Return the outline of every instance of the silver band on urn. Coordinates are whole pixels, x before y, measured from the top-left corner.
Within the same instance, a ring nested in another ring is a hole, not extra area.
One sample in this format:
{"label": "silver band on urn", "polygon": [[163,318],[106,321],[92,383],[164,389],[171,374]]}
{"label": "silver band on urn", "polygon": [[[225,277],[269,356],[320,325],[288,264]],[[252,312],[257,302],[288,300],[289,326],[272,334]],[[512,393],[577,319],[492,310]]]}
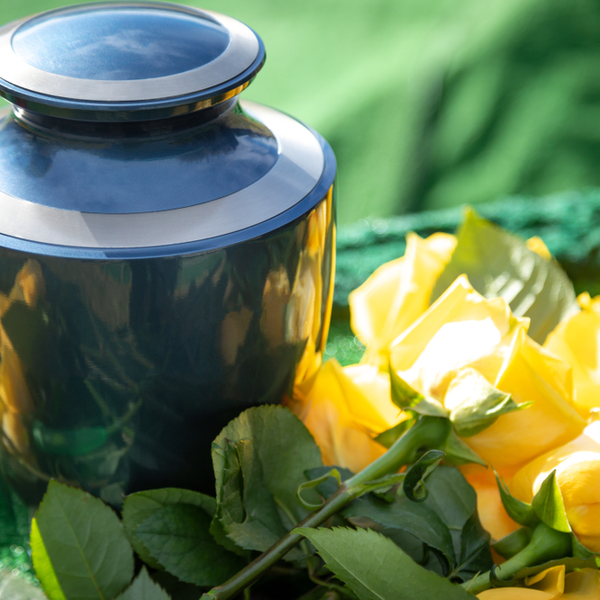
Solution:
{"label": "silver band on urn", "polygon": [[278,139],[279,151],[277,161],[264,177],[237,192],[205,203],[178,209],[144,213],[106,214],[63,210],[30,202],[0,192],[1,234],[30,241],[63,246],[98,249],[155,247],[203,240],[228,234],[251,227],[285,212],[306,197],[318,182],[324,169],[323,151],[313,133],[297,121],[277,111],[249,102],[243,102],[244,109],[252,116],[266,125]]}

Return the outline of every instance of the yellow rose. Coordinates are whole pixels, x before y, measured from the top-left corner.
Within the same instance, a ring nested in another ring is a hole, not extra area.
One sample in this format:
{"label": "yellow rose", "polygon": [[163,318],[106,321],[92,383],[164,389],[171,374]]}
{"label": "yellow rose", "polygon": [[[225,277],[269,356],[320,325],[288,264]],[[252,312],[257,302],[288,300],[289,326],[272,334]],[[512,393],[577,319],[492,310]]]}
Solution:
{"label": "yellow rose", "polygon": [[[431,294],[439,276],[451,258],[457,243],[456,236],[444,233],[437,233],[423,239],[414,233],[409,233],[406,237],[407,244],[404,256],[386,263],[378,268],[364,284],[349,294],[350,319],[352,330],[367,348],[362,362],[386,367],[388,360],[388,348],[391,342],[411,325],[429,306]],[[543,241],[536,236],[527,240],[527,247],[546,259],[551,261],[551,256]]]}
{"label": "yellow rose", "polygon": [[518,471],[510,483],[510,491],[515,497],[526,502],[530,502],[544,480],[552,471],[556,469],[556,479],[562,494],[568,519],[573,531],[585,546],[595,552],[600,552],[600,422],[594,422],[586,428],[584,434],[567,444],[551,450],[528,464]]}
{"label": "yellow rose", "polygon": [[597,600],[600,596],[600,571],[595,569],[587,568],[572,572],[565,576],[565,565],[560,565],[546,570],[534,576],[526,578],[524,582],[525,587],[510,587],[489,589],[477,595],[479,600],[551,600],[559,598],[563,600]]}
{"label": "yellow rose", "polygon": [[600,346],[598,342],[600,338],[600,296],[590,300],[589,293],[584,293],[577,298],[582,310],[561,322],[545,341],[543,346],[573,366],[573,380],[575,392],[574,399],[578,407],[585,413],[591,409],[600,407]]}
{"label": "yellow rose", "polygon": [[364,361],[382,366],[387,365],[388,345],[415,321],[428,308],[431,293],[436,281],[449,260],[456,245],[456,238],[450,234],[436,233],[424,240],[414,233],[408,233],[405,256],[380,266],[369,278],[366,282],[349,294],[350,318],[352,330],[367,348]]}
{"label": "yellow rose", "polygon": [[507,474],[549,449],[572,440],[584,430],[585,421],[572,406],[569,365],[560,360],[527,337],[528,319],[514,317],[504,299],[485,299],[472,288],[465,276],[461,276],[413,325],[396,339],[390,347],[391,365],[401,378],[421,393],[445,404],[446,396],[452,396],[453,387],[474,371],[484,376],[487,381],[501,391],[510,394],[516,403],[533,402],[529,408],[500,416],[495,423],[483,431],[465,440],[482,458]]}
{"label": "yellow rose", "polygon": [[407,417],[391,402],[389,378],[375,367],[367,365],[354,365],[342,368],[336,360],[329,360],[319,370],[313,380],[297,387],[295,401],[289,406],[303,421],[315,439],[321,451],[324,464],[343,466],[357,473],[384,453],[387,449],[373,440],[376,435],[394,426]]}

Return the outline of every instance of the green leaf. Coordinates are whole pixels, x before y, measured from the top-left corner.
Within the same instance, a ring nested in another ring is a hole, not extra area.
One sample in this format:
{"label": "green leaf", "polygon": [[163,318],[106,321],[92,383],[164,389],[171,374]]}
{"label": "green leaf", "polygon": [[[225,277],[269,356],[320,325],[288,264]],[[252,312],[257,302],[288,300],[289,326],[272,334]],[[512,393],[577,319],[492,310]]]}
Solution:
{"label": "green leaf", "polygon": [[[438,550],[445,556],[450,570],[455,570],[469,557],[462,554],[470,551],[475,543],[472,530],[467,533],[471,537],[468,544],[462,540],[463,530],[475,513],[476,507],[476,493],[457,469],[443,465],[438,467],[427,477],[427,486],[429,493],[426,500],[421,503],[412,502],[405,496],[399,495],[392,504],[371,495],[364,496],[351,503],[341,514],[359,526],[361,517],[377,522],[387,528],[406,531],[429,546]],[[481,528],[479,538],[487,542],[489,535]]]}
{"label": "green leaf", "polygon": [[249,552],[241,548],[231,540],[227,536],[220,521],[216,516],[211,520],[210,532],[216,542],[221,546],[230,552],[232,552],[246,559],[249,557]]}
{"label": "green leaf", "polygon": [[532,507],[536,514],[543,523],[556,530],[567,533],[571,531],[559,486],[556,480],[556,473],[554,469],[544,481],[535,495],[532,501]]}
{"label": "green leaf", "polygon": [[228,537],[224,524],[230,521],[241,522],[245,516],[243,501],[243,479],[238,452],[241,442],[236,443],[224,438],[222,448],[212,445],[212,459],[214,464],[217,459],[221,459],[221,485],[216,488],[221,500],[212,522],[211,527],[213,534],[217,540],[227,539],[231,543],[235,543]]}
{"label": "green leaf", "polygon": [[200,586],[213,586],[221,584],[243,568],[246,564],[238,557],[217,544],[209,531],[211,518],[202,508],[189,504],[172,504],[158,510],[136,528],[135,534],[146,547],[152,556],[162,567],[182,581]]}
{"label": "green leaf", "polygon": [[[217,499],[217,516],[227,536],[241,547],[250,550],[265,551],[308,515],[309,511],[301,504],[296,495],[298,488],[309,480],[304,471],[322,466],[321,454],[311,435],[299,419],[288,410],[279,406],[262,406],[247,410],[225,427],[213,444],[213,461],[216,479]],[[302,497],[307,501],[317,503],[318,496],[315,490],[305,490]],[[301,550],[297,548],[286,555],[286,559],[295,560],[303,557]]]}
{"label": "green leaf", "polygon": [[82,491],[51,481],[33,522],[31,539],[33,564],[41,584],[51,600],[61,600],[73,598],[108,600],[115,597],[130,581],[133,576],[133,553],[119,520],[114,512],[99,500]]}
{"label": "green leaf", "polygon": [[124,593],[118,596],[116,600],[170,600],[170,596],[156,583],[149,576],[146,568],[143,568],[128,589],[126,589]]}
{"label": "green leaf", "polygon": [[459,470],[453,467],[441,465],[429,476],[427,483],[429,490],[429,495],[425,504],[435,511],[450,528],[461,529],[473,514],[477,505],[477,498],[476,493]]}
{"label": "green leaf", "polygon": [[464,526],[460,537],[461,545],[460,557],[457,565],[453,570],[453,574],[461,580],[466,581],[472,578],[478,573],[490,570],[493,565],[493,561],[490,549],[490,535],[482,526],[476,510]]}
{"label": "green leaf", "polygon": [[465,368],[452,380],[445,397],[445,407],[450,410],[450,419],[457,435],[462,438],[473,436],[483,431],[493,424],[500,416],[529,407],[531,403],[519,405],[514,402],[510,395],[500,391],[490,384],[485,377],[472,368]]}
{"label": "green leaf", "polygon": [[[390,539],[397,545],[418,564],[429,570],[434,572],[443,577],[448,571],[448,562],[443,553],[427,545],[421,540],[404,530],[387,528],[380,524],[367,518],[352,519],[352,524],[363,529],[369,529],[381,534]],[[331,526],[347,526],[347,523],[337,523]]]}
{"label": "green leaf", "polygon": [[539,343],[543,343],[547,336],[565,316],[576,310],[576,300],[573,285],[556,261],[548,261],[527,248],[525,241],[478,216],[470,208],[457,234],[457,245],[449,262],[438,279],[431,297],[432,303],[462,274],[466,274],[471,284],[479,293],[488,298],[501,297],[507,301],[516,317],[530,317],[529,335]]}
{"label": "green leaf", "polygon": [[66,600],[65,596],[59,582],[38,528],[37,521],[33,517],[31,525],[30,544],[32,551],[32,561],[36,575],[42,586],[46,594],[50,600]]}
{"label": "green leaf", "polygon": [[445,462],[454,466],[459,466],[471,463],[479,464],[486,467],[487,465],[466,443],[459,438],[453,430],[452,430],[448,436],[444,445],[441,449],[445,454]]}
{"label": "green leaf", "polygon": [[495,474],[497,484],[499,488],[502,503],[509,516],[515,521],[521,525],[531,527],[535,525],[540,521],[535,511],[531,505],[517,499],[511,495],[505,483],[500,478],[496,472]]}
{"label": "green leaf", "polygon": [[441,465],[428,477],[427,484],[429,494],[427,499],[424,503],[429,509],[436,513],[448,529],[452,538],[457,561],[452,565],[454,568],[461,563],[462,541],[462,534],[463,530],[475,512],[477,504],[477,497],[475,492],[458,469],[452,467]]}
{"label": "green leaf", "polygon": [[10,571],[0,571],[0,600],[46,600],[47,597],[42,590],[31,583],[27,582],[23,577],[13,575]]}
{"label": "green leaf", "polygon": [[386,528],[405,531],[427,545],[440,551],[447,559],[449,566],[456,562],[452,537],[447,527],[437,514],[423,503],[416,503],[403,496],[398,496],[393,504],[370,493],[355,500],[341,512],[342,516],[348,519],[357,526],[361,526],[365,518],[380,524]]}
{"label": "green leaf", "polygon": [[420,502],[426,500],[428,492],[424,481],[427,477],[439,464],[444,457],[444,452],[437,450],[430,450],[420,457],[415,464],[410,467],[406,474],[403,484],[403,491],[406,496],[414,502]]}
{"label": "green leaf", "polygon": [[340,528],[331,530],[302,528],[295,531],[304,535],[312,542],[330,570],[354,592],[362,600],[422,600],[426,598],[450,600],[472,600],[473,597],[461,588],[418,565],[388,538],[369,530],[355,530]]}
{"label": "green leaf", "polygon": [[423,416],[444,417],[448,417],[448,412],[441,403],[434,399],[425,397],[414,389],[400,377],[390,365],[389,370],[391,386],[391,399],[401,410],[409,410]]}
{"label": "green leaf", "polygon": [[161,568],[157,561],[153,559],[148,550],[135,533],[137,527],[156,512],[166,506],[183,503],[196,506],[201,508],[212,518],[216,511],[216,500],[209,496],[193,491],[176,488],[165,488],[133,493],[125,499],[123,510],[123,525],[127,536],[135,551],[145,563],[155,569]]}

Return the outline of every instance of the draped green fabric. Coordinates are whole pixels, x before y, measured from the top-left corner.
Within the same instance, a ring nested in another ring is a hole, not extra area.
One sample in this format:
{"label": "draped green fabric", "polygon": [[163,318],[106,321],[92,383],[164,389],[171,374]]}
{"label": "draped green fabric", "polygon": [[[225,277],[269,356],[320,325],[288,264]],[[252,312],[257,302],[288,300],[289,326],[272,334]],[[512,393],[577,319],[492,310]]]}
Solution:
{"label": "draped green fabric", "polygon": [[[335,149],[339,165],[339,223],[347,223],[369,216],[384,217],[418,211],[489,201],[506,194],[542,195],[569,189],[600,186],[600,78],[600,4],[595,0],[350,0],[305,0],[298,2],[267,0],[193,0],[186,3],[230,14],[252,26],[264,39],[267,51],[266,66],[243,96],[275,107],[305,121],[325,136]],[[74,4],[73,0],[0,0],[0,23],[64,4]]]}

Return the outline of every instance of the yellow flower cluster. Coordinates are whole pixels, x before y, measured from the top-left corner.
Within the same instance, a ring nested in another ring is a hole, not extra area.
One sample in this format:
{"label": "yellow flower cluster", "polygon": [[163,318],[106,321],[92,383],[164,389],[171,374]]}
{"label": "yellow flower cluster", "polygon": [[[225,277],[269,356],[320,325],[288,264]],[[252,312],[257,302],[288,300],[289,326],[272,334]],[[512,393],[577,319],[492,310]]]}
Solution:
{"label": "yellow flower cluster", "polygon": [[[541,346],[528,336],[529,319],[516,317],[502,298],[486,299],[474,290],[465,276],[461,276],[430,306],[431,291],[457,245],[455,236],[437,233],[424,240],[415,234],[408,235],[406,255],[379,268],[365,283],[350,295],[351,327],[367,349],[361,364],[342,368],[332,359],[295,392],[295,409],[319,443],[325,463],[361,470],[386,450],[373,439],[407,417],[390,402],[388,365],[414,389],[451,409],[460,389],[477,385],[482,378],[502,392],[510,394],[515,404],[530,403],[529,408],[501,415],[489,428],[463,440],[504,478],[514,496],[529,502],[549,472],[555,469],[571,526],[581,542],[591,550],[600,551],[600,423],[591,423],[595,409],[600,409],[600,298],[592,300],[586,293],[578,298],[581,310],[560,323]],[[470,464],[462,470],[477,491],[480,519],[496,540],[518,528],[503,509],[492,470]],[[593,596],[572,595],[577,577],[562,574],[561,592],[551,595],[532,584],[511,596],[501,591],[486,592],[481,598],[585,598]],[[550,261],[551,257],[542,241],[536,238],[528,241],[528,247]]]}

